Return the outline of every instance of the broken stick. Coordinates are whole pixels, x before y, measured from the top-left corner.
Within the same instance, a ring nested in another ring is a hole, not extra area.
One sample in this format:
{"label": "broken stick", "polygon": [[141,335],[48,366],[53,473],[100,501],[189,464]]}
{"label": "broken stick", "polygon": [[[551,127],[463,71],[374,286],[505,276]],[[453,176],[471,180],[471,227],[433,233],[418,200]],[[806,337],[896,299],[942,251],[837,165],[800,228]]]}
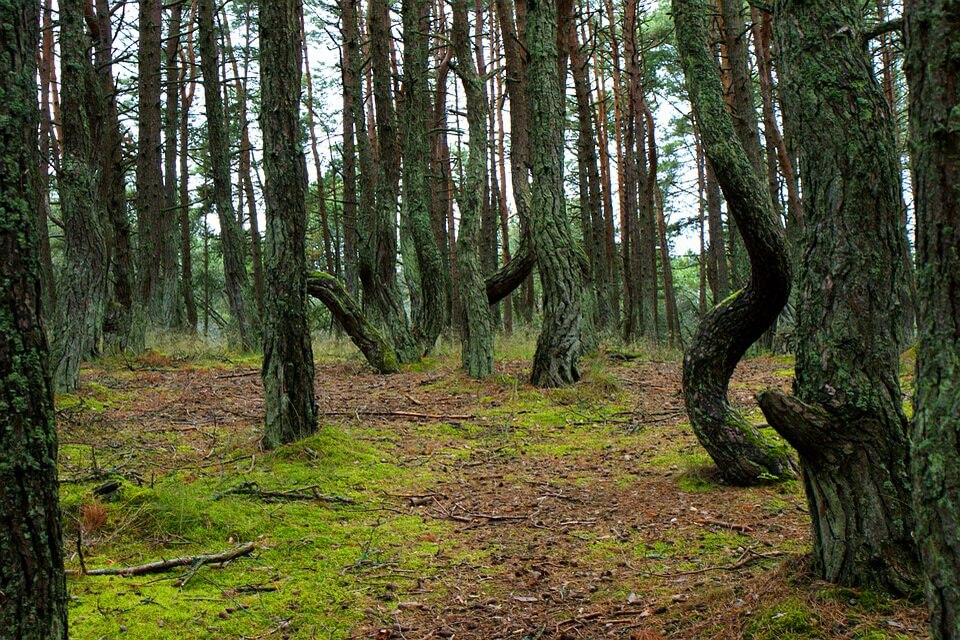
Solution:
{"label": "broken stick", "polygon": [[183,566],[193,566],[192,573],[204,564],[223,563],[251,553],[256,549],[255,543],[247,543],[219,553],[189,556],[158,561],[131,567],[110,567],[80,571],[67,571],[67,575],[75,575],[102,576],[109,575],[132,576],[164,572]]}

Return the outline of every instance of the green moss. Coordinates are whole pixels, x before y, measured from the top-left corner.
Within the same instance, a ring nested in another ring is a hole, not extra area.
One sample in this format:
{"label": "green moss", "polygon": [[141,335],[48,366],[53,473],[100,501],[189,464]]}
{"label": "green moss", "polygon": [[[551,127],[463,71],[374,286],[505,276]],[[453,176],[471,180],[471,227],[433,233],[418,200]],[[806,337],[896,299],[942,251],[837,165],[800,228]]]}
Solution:
{"label": "green moss", "polygon": [[745,640],[802,640],[825,637],[816,630],[819,618],[802,600],[795,598],[787,598],[770,607],[756,612],[754,619],[748,626],[744,634]]}

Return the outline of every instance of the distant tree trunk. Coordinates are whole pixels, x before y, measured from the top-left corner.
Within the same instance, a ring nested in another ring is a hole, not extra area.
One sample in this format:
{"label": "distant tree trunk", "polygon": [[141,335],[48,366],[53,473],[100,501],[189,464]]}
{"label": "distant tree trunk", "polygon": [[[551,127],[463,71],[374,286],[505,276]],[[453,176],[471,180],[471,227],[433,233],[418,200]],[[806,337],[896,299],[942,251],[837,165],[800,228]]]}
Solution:
{"label": "distant tree trunk", "polygon": [[784,0],[776,6],[775,24],[785,116],[798,142],[806,222],[798,287],[795,398],[776,391],[761,395],[761,406],[770,424],[799,451],[813,526],[814,568],[820,578],[844,584],[908,594],[918,583],[919,573],[910,485],[908,428],[903,412],[898,372],[902,335],[903,236],[899,166],[890,111],[873,74],[863,39],[861,4],[854,0]]}
{"label": "distant tree trunk", "polygon": [[760,337],[786,303],[790,288],[790,268],[785,241],[775,221],[763,182],[755,173],[734,132],[731,118],[726,109],[705,23],[708,5],[701,0],[673,0],[672,5],[676,25],[678,49],[689,95],[705,151],[741,230],[752,261],[751,279],[747,287],[725,300],[702,319],[684,358],[683,387],[687,411],[697,436],[716,463],[723,477],[736,484],[753,484],[792,475],[792,461],[786,452],[769,442],[730,405],[727,395],[730,376],[747,348]]}
{"label": "distant tree trunk", "polygon": [[100,181],[99,150],[101,130],[93,128],[100,123],[96,107],[100,100],[100,87],[89,55],[90,41],[84,26],[84,0],[64,0],[61,6],[61,22],[63,149],[60,189],[65,238],[64,261],[59,283],[58,306],[52,333],[54,343],[51,357],[55,388],[59,390],[73,390],[77,386],[81,360],[101,353],[107,287],[107,253],[103,225],[106,215],[100,199]]}
{"label": "distant tree trunk", "polygon": [[225,284],[230,313],[230,339],[236,347],[246,350],[255,348],[259,342],[253,310],[250,305],[242,235],[233,207],[229,157],[229,142],[225,120],[218,65],[217,37],[214,25],[214,0],[198,0],[198,35],[207,124],[207,133],[211,168],[213,180],[213,203],[218,217],[223,255]]}
{"label": "distant tree trunk", "polygon": [[49,233],[51,167],[55,166],[53,161],[57,142],[54,132],[54,123],[51,114],[51,93],[53,89],[53,77],[55,73],[55,53],[52,11],[52,0],[44,0],[42,12],[42,35],[38,51],[40,90],[40,153],[41,205],[38,210],[38,228],[41,289],[43,293],[43,316],[50,318],[55,309],[56,288]]}
{"label": "distant tree trunk", "polygon": [[96,49],[95,58],[97,73],[100,80],[102,98],[100,102],[102,126],[100,197],[106,209],[110,241],[108,247],[109,270],[112,275],[112,298],[108,305],[105,320],[105,338],[120,348],[137,350],[143,345],[143,326],[135,324],[135,280],[134,261],[127,204],[125,168],[113,70],[111,9],[109,0],[96,0]]}
{"label": "distant tree trunk", "polygon": [[451,282],[431,224],[430,187],[430,149],[427,123],[430,117],[430,89],[428,80],[430,0],[402,0],[403,37],[403,105],[400,134],[403,150],[403,216],[414,241],[420,278],[419,286],[422,303],[414,309],[414,330],[422,352],[430,352],[442,330],[447,326],[451,311]]}
{"label": "distant tree trunk", "polygon": [[402,362],[416,361],[423,355],[410,330],[396,274],[398,250],[397,243],[397,215],[401,161],[389,55],[390,22],[388,0],[372,0],[369,10],[370,46],[370,64],[373,74],[373,94],[376,110],[377,155],[374,163],[365,131],[358,131],[360,151],[360,165],[364,175],[364,189],[373,193],[361,197],[358,243],[360,258],[360,277],[364,293],[364,307],[375,325],[382,327],[391,338]]}
{"label": "distant tree trunk", "polygon": [[557,41],[558,18],[556,3],[536,0],[529,5],[526,46],[529,53],[528,77],[530,92],[530,157],[532,172],[530,219],[533,243],[543,289],[543,321],[532,368],[531,383],[541,387],[553,387],[571,384],[579,379],[578,361],[582,351],[580,295],[581,279],[580,266],[566,216],[563,189],[563,132],[564,104],[559,85]]}
{"label": "distant tree trunk", "polygon": [[343,146],[342,150],[343,184],[343,223],[344,281],[347,291],[355,296],[359,293],[357,269],[357,209],[358,201],[357,188],[356,147],[354,137],[355,128],[364,126],[363,120],[357,121],[355,115],[361,105],[356,104],[361,99],[360,88],[360,79],[357,75],[357,60],[360,56],[360,49],[355,0],[338,0],[342,38],[341,57],[341,74],[343,89]]}
{"label": "distant tree trunk", "polygon": [[264,442],[268,449],[300,439],[315,432],[317,427],[317,408],[313,385],[314,366],[306,308],[306,256],[305,252],[307,171],[302,146],[299,112],[303,63],[300,41],[302,6],[298,0],[261,0],[259,7],[261,80],[263,90],[261,123],[264,140],[264,151],[266,219],[266,286],[271,294],[265,298],[263,380],[265,393],[266,415]]}
{"label": "distant tree trunk", "polygon": [[[18,640],[66,640],[68,597],[64,576],[57,471],[57,439],[46,336],[43,328],[37,224],[41,188],[38,148],[37,69],[36,45],[39,37],[38,2],[21,1],[0,3],[0,22],[4,25],[0,43],[0,76],[3,80],[0,120],[0,255],[0,344],[0,403],[4,408],[0,415],[0,621],[3,637]],[[79,2],[61,1],[61,23],[68,31],[65,53],[83,38],[82,14],[67,15],[79,8]],[[70,55],[70,65],[77,65],[76,54],[84,54],[85,46]]]}
{"label": "distant tree trunk", "polygon": [[313,78],[310,70],[308,54],[309,49],[305,31],[301,25],[303,40],[302,44],[306,92],[306,108],[309,139],[315,171],[317,175],[317,196],[320,228],[323,245],[323,252],[326,268],[329,272],[334,272],[334,262],[332,236],[327,211],[323,169],[320,158],[316,128],[316,119],[313,86]]}
{"label": "distant tree trunk", "polygon": [[[180,93],[181,109],[180,130],[180,142],[181,148],[179,157],[180,175],[178,216],[180,231],[181,275],[182,292],[189,331],[193,333],[197,331],[198,319],[193,284],[192,240],[193,236],[191,223],[188,162],[189,158],[189,115],[195,93],[197,71],[192,40],[187,46],[188,54],[181,54],[183,65],[181,70]],[[186,73],[189,66],[189,79]]]}
{"label": "distant tree trunk", "polygon": [[[960,129],[956,125],[956,114],[960,100],[956,80],[960,75],[960,54],[955,47],[960,38],[960,1],[912,0],[905,3],[905,67],[910,89],[910,113],[914,187],[917,221],[919,347],[917,352],[916,413],[912,460],[918,523],[916,538],[919,542],[926,579],[927,601],[931,611],[930,630],[934,640],[960,638],[960,592],[957,581],[960,570],[960,500],[956,488],[960,483],[958,406],[960,397],[955,378],[960,368],[960,271],[960,191]],[[952,49],[943,43],[954,43]]]}
{"label": "distant tree trunk", "polygon": [[461,325],[461,364],[470,376],[483,377],[493,372],[494,353],[493,334],[490,306],[487,302],[480,258],[481,213],[482,199],[487,170],[487,104],[484,89],[472,57],[467,16],[467,0],[456,0],[453,7],[453,40],[457,59],[456,70],[463,84],[467,101],[467,114],[469,129],[469,156],[466,180],[461,186],[458,198],[461,216],[456,255],[460,297],[464,316]]}
{"label": "distant tree trunk", "polygon": [[[165,92],[166,96],[165,109],[164,152],[164,187],[163,212],[165,242],[164,249],[164,279],[170,277],[171,266],[173,278],[177,277],[177,246],[174,240],[176,236],[179,186],[177,175],[178,164],[177,160],[178,152],[177,138],[179,131],[179,71],[178,66],[182,17],[182,4],[174,3],[170,7],[167,36],[165,46]],[[173,299],[175,321],[178,326],[183,326],[185,318],[178,311],[177,301],[179,296],[173,295]]]}
{"label": "distant tree trunk", "polygon": [[174,211],[167,211],[164,202],[161,104],[162,82],[162,3],[158,0],[140,0],[138,78],[139,76],[137,176],[137,203],[140,256],[140,297],[151,322],[162,327],[172,327],[175,323],[177,273],[175,255],[170,249]]}
{"label": "distant tree trunk", "polygon": [[708,157],[705,164],[707,218],[709,231],[708,270],[713,296],[714,304],[718,304],[729,296],[731,290],[727,256],[726,242],[721,211],[722,199],[721,190],[715,173]]}

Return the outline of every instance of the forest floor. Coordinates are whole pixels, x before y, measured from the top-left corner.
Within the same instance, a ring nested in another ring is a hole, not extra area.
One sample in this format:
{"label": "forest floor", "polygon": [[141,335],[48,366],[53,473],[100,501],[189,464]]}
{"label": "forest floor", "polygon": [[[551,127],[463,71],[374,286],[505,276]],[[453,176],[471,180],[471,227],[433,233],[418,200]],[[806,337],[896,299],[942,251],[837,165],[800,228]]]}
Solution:
{"label": "forest floor", "polygon": [[[321,424],[317,435],[274,452],[261,451],[263,403],[258,360],[223,356],[170,357],[153,352],[134,360],[108,360],[83,369],[79,391],[57,397],[67,564],[74,571],[124,567],[255,544],[253,552],[221,564],[190,563],[173,571],[132,576],[74,576],[70,577],[72,638],[316,638],[411,639],[746,638],[756,640],[919,638],[925,617],[918,604],[818,582],[807,572],[808,514],[799,481],[748,489],[723,485],[691,432],[681,401],[679,362],[597,355],[583,361],[584,381],[571,389],[537,390],[526,383],[530,360],[519,357],[498,362],[497,374],[480,382],[462,375],[454,358],[432,358],[392,376],[374,375],[358,358],[319,355],[315,377]],[[787,358],[767,356],[743,361],[730,388],[734,400],[759,422],[754,395],[762,387],[788,387],[793,365]]]}

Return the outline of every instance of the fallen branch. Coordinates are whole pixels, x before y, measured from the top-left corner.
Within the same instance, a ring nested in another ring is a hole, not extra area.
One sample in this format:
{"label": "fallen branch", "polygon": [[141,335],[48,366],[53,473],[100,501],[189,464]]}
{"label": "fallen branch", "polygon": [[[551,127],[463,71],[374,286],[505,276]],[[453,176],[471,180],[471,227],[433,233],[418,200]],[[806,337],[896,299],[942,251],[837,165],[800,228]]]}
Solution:
{"label": "fallen branch", "polygon": [[328,416],[358,416],[399,417],[412,418],[434,420],[467,420],[474,419],[476,415],[466,414],[461,415],[455,414],[434,414],[405,411],[392,411],[358,410],[354,411],[328,411],[320,412],[321,415]]}
{"label": "fallen branch", "polygon": [[255,543],[247,543],[220,553],[190,556],[158,561],[131,567],[110,567],[78,571],[66,571],[67,575],[104,576],[108,575],[131,576],[165,572],[181,566],[192,566],[191,571],[186,579],[181,581],[185,583],[199,567],[205,564],[223,563],[251,553],[256,549]]}
{"label": "fallen branch", "polygon": [[316,485],[289,490],[279,491],[262,490],[256,482],[247,482],[226,490],[216,495],[214,499],[219,499],[227,495],[238,495],[255,497],[268,502],[297,501],[310,501],[329,502],[341,504],[356,504],[353,499],[342,496],[321,494]]}

